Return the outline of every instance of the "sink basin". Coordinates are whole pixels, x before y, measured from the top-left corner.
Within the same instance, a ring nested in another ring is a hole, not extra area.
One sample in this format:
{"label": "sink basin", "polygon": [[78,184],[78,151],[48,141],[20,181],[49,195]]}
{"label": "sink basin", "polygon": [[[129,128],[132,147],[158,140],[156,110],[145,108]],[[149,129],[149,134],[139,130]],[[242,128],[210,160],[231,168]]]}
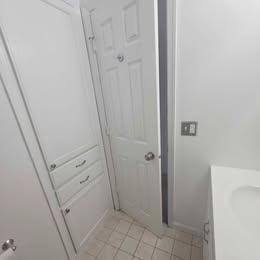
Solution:
{"label": "sink basin", "polygon": [[232,168],[216,166],[211,166],[211,194],[213,218],[213,233],[215,260],[260,260],[260,242],[259,238],[260,230],[260,171],[252,170],[248,170]]}
{"label": "sink basin", "polygon": [[245,230],[254,236],[258,238],[259,238],[260,230],[260,187],[244,186],[233,190],[231,197],[231,206],[234,213],[240,223],[244,228]]}

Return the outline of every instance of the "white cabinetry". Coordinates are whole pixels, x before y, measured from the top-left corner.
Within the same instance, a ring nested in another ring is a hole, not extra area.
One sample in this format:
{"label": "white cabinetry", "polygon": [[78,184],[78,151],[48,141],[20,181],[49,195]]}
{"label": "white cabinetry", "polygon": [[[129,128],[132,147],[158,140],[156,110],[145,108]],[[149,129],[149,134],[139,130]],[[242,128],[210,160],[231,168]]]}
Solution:
{"label": "white cabinetry", "polygon": [[0,26],[19,86],[21,92],[46,164],[57,198],[76,250],[80,248],[89,236],[93,228],[104,215],[111,206],[111,200],[102,141],[98,117],[83,30],[79,9],[74,8],[59,0],[29,0],[25,1],[15,0],[1,0],[0,5]]}
{"label": "white cabinetry", "polygon": [[206,216],[203,229],[203,260],[215,260],[214,253],[214,230],[212,212],[212,206],[211,191],[210,189],[208,196],[208,200]]}

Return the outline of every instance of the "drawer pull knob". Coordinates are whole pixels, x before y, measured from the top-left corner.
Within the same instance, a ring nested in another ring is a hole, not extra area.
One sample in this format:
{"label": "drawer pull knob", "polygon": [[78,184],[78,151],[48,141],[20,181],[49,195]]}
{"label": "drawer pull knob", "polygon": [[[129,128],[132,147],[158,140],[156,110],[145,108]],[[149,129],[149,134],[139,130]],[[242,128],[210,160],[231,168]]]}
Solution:
{"label": "drawer pull knob", "polygon": [[80,181],[80,184],[82,184],[86,182],[86,180],[87,182],[90,176],[88,175],[84,180]]}
{"label": "drawer pull knob", "polygon": [[70,211],[70,209],[68,208],[65,209],[65,214],[68,214]]}
{"label": "drawer pull knob", "polygon": [[50,166],[50,170],[53,170],[57,167],[56,164],[51,164]]}
{"label": "drawer pull knob", "polygon": [[76,168],[81,167],[86,163],[86,160],[85,160],[80,163],[81,164],[76,165]]}

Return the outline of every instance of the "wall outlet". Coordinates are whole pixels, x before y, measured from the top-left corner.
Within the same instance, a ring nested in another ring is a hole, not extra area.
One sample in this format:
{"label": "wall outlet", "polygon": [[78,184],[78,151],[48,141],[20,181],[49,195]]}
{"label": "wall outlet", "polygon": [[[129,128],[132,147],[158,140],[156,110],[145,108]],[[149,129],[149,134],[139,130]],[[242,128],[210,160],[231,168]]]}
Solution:
{"label": "wall outlet", "polygon": [[181,123],[181,135],[184,136],[196,136],[197,134],[197,130],[198,122],[194,121],[184,121],[182,122]]}

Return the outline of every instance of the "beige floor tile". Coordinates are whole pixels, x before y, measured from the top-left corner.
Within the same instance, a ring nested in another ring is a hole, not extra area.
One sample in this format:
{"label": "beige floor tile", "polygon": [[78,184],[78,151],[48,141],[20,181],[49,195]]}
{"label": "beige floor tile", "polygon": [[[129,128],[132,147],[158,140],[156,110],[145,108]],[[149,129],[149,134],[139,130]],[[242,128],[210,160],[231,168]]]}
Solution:
{"label": "beige floor tile", "polygon": [[189,260],[190,258],[191,250],[191,246],[187,244],[180,241],[178,241],[176,240],[174,244],[173,251],[173,255],[177,256],[178,257],[183,259],[184,260]]}
{"label": "beige floor tile", "polygon": [[144,227],[144,225],[143,225],[139,222],[135,220],[134,219],[133,224],[134,224],[141,227]]}
{"label": "beige floor tile", "polygon": [[174,239],[176,235],[176,230],[172,228],[168,227],[166,227],[165,230],[165,234],[163,235],[170,237]]}
{"label": "beige floor tile", "polygon": [[154,251],[152,258],[152,260],[170,260],[171,258],[171,254],[165,252],[156,248]]}
{"label": "beige floor tile", "polygon": [[132,258],[133,256],[129,254],[126,253],[126,252],[119,250],[116,255],[115,260],[132,260]]}
{"label": "beige floor tile", "polygon": [[120,233],[127,234],[131,225],[130,223],[126,221],[121,219],[115,229],[115,231],[119,232]]}
{"label": "beige floor tile", "polygon": [[128,216],[128,215],[121,211],[115,211],[115,212],[114,216],[122,220],[128,221],[128,222],[132,223],[134,221],[132,217]]}
{"label": "beige floor tile", "polygon": [[172,255],[171,258],[171,260],[184,260],[176,256]]}
{"label": "beige floor tile", "polygon": [[87,253],[84,253],[80,254],[77,258],[77,260],[95,260],[96,258],[94,256],[90,255]]}
{"label": "beige floor tile", "polygon": [[142,240],[139,244],[137,249],[135,253],[135,257],[136,257],[143,260],[150,260],[152,258],[153,250],[154,252],[154,247],[151,246],[145,243],[143,243]]}
{"label": "beige floor tile", "polygon": [[120,248],[122,250],[132,255],[133,255],[136,250],[137,247],[139,242],[137,241],[139,240],[136,240],[128,236],[127,236],[123,242]]}
{"label": "beige floor tile", "polygon": [[144,231],[144,228],[134,224],[133,223],[128,232],[128,236],[129,236],[137,240],[140,240]]}
{"label": "beige floor tile", "polygon": [[164,237],[158,239],[157,242],[156,247],[162,250],[167,252],[167,253],[171,254],[172,252],[174,241],[172,238],[166,236],[162,236]]}
{"label": "beige floor tile", "polygon": [[125,235],[116,231],[113,231],[113,232],[107,242],[109,244],[117,248],[121,248],[120,247],[125,238]]}
{"label": "beige floor tile", "polygon": [[115,228],[118,224],[119,223],[119,219],[113,216],[111,216],[105,221],[104,225],[106,228],[115,229]]}
{"label": "beige floor tile", "polygon": [[100,253],[97,257],[97,259],[102,260],[113,260],[117,252],[117,249],[116,248],[109,245],[105,245],[101,252]]}
{"label": "beige floor tile", "polygon": [[104,242],[107,242],[109,238],[113,231],[111,229],[104,227],[96,234],[96,239],[100,240]]}
{"label": "beige floor tile", "polygon": [[192,245],[199,247],[202,247],[203,243],[203,241],[202,237],[193,235],[192,241]]}
{"label": "beige floor tile", "polygon": [[91,255],[96,257],[101,251],[103,248],[105,244],[101,241],[97,240],[93,240],[93,242],[92,240],[88,246],[86,251]]}
{"label": "beige floor tile", "polygon": [[146,229],[145,229],[142,237],[141,240],[146,243],[152,246],[155,246],[157,241],[157,236],[155,235],[151,232]]}
{"label": "beige floor tile", "polygon": [[202,248],[196,247],[197,246],[192,246],[191,253],[191,260],[202,260],[203,256],[202,258]]}
{"label": "beige floor tile", "polygon": [[176,231],[175,234],[175,239],[183,242],[189,244],[191,244],[192,239],[192,235],[188,233],[180,231]]}

